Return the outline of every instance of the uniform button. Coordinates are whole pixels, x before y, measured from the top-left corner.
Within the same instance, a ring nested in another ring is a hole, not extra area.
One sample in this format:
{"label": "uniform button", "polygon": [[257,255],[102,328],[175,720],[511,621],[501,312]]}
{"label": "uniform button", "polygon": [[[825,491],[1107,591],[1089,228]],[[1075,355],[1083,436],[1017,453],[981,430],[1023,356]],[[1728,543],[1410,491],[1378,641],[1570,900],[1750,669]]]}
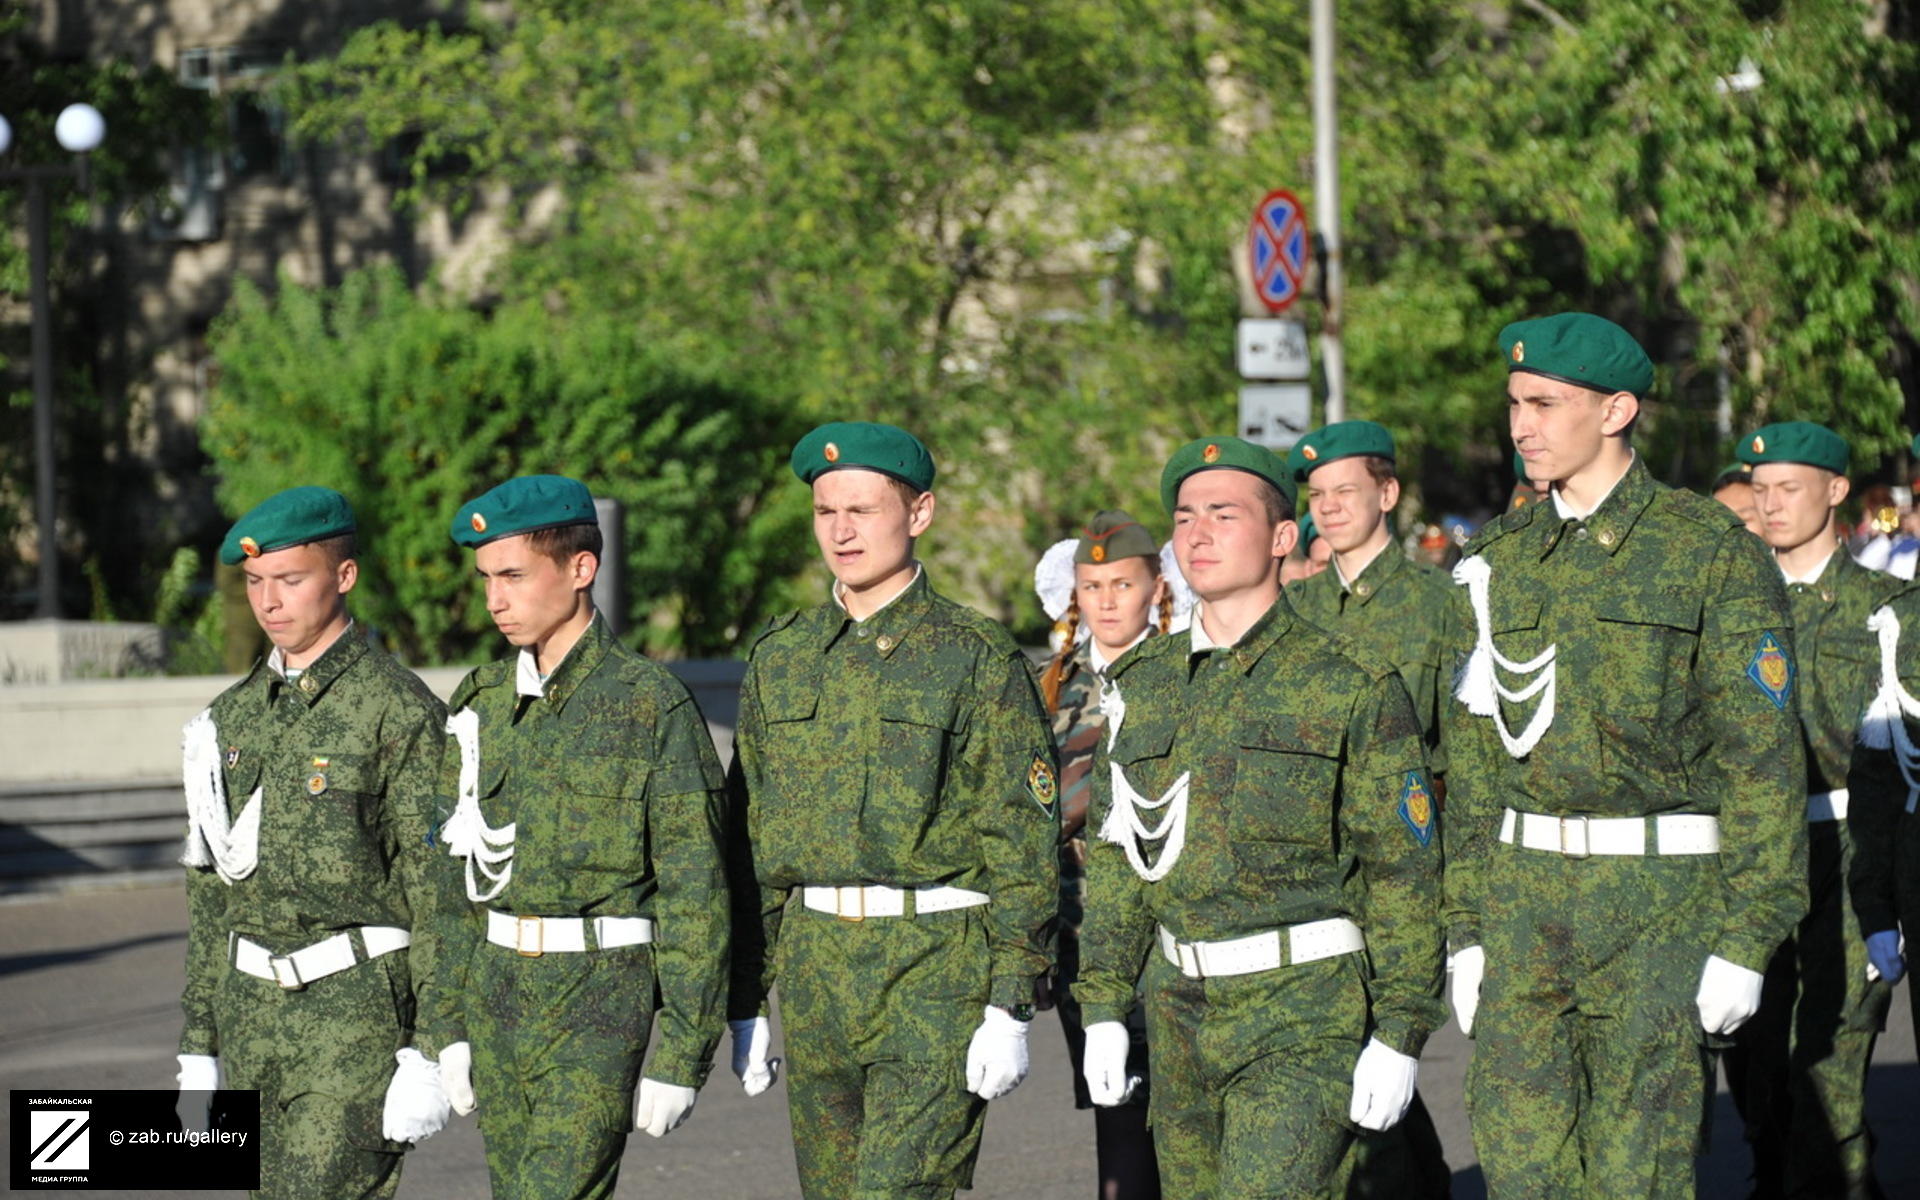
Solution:
{"label": "uniform button", "polygon": [[1369,584],[1362,583],[1357,585],[1354,589],[1355,594],[1363,598],[1369,596],[1372,590]]}
{"label": "uniform button", "polygon": [[1588,528],[1584,526],[1580,526],[1575,531],[1575,537],[1578,539],[1585,539],[1589,536],[1589,532]]}
{"label": "uniform button", "polygon": [[869,630],[863,626],[856,626],[856,633],[857,637],[864,639],[869,636]]}
{"label": "uniform button", "polygon": [[876,641],[876,646],[879,651],[883,653],[889,652],[895,644],[895,639],[888,635],[881,635]]}
{"label": "uniform button", "polygon": [[1833,593],[1829,590],[1823,589],[1820,594],[1823,603],[1831,603],[1833,599]]}
{"label": "uniform button", "polygon": [[1600,531],[1598,538],[1599,542],[1604,546],[1610,547],[1616,542],[1616,536],[1611,529]]}
{"label": "uniform button", "polygon": [[311,677],[303,675],[298,685],[303,692],[311,693],[315,686]]}

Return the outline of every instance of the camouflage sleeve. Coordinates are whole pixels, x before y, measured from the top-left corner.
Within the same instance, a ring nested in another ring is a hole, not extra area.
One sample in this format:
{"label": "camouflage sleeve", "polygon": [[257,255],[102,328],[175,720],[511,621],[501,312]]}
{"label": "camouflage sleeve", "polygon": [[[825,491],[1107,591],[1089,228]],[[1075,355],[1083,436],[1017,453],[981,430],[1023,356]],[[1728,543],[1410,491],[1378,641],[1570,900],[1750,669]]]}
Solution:
{"label": "camouflage sleeve", "polygon": [[1863,935],[1897,929],[1897,905],[1894,882],[1896,844],[1907,790],[1890,749],[1873,749],[1855,743],[1847,777],[1849,804],[1847,823],[1851,845],[1851,859],[1847,882],[1852,905]]}
{"label": "camouflage sleeve", "polygon": [[1701,761],[1694,794],[1719,798],[1720,866],[1727,891],[1725,920],[1713,953],[1740,966],[1763,972],[1771,955],[1807,910],[1805,802],[1806,767],[1792,690],[1795,682],[1790,612],[1781,576],[1760,543],[1739,529],[1723,532],[1707,574],[1708,590],[1695,672],[1701,699],[1699,718],[1708,749]]}
{"label": "camouflage sleeve", "polygon": [[1006,1007],[1031,1001],[1034,980],[1052,969],[1050,937],[1058,908],[1058,782],[1055,750],[1037,692],[1018,652],[982,661],[976,681],[975,706],[961,760],[963,794],[973,798],[973,829],[985,868],[983,889],[991,896],[986,917],[991,961],[989,1003]]}
{"label": "camouflage sleeve", "polygon": [[[385,841],[410,911],[412,940],[408,950],[409,973],[418,1013],[431,1015],[436,1009],[443,922],[440,909],[451,900],[445,884],[458,867],[439,844],[434,832],[439,778],[446,742],[444,709],[436,701],[403,709],[400,724],[383,741]],[[429,1019],[417,1019],[414,1046],[429,1058],[437,1058],[444,1043],[438,1040],[444,1028]]]}
{"label": "camouflage sleeve", "polygon": [[184,1026],[179,1045],[180,1054],[213,1056],[219,1054],[219,1039],[213,1012],[213,999],[221,973],[227,969],[227,924],[225,915],[229,889],[212,867],[185,867],[189,922],[184,990],[182,996]]}
{"label": "camouflage sleeve", "polygon": [[1472,716],[1452,692],[1452,680],[1473,649],[1475,627],[1465,588],[1454,588],[1448,608],[1448,639],[1442,655],[1442,722],[1447,755],[1445,814],[1441,827],[1444,850],[1444,919],[1450,948],[1455,953],[1481,943],[1483,871],[1499,828],[1499,810],[1494,801],[1494,774],[1505,752],[1490,719]]}
{"label": "camouflage sleeve", "polygon": [[1088,816],[1088,859],[1085,869],[1085,909],[1080,928],[1080,977],[1070,983],[1071,994],[1082,1005],[1085,1024],[1124,1020],[1134,1004],[1136,986],[1151,945],[1154,925],[1145,903],[1144,885],[1119,846],[1096,836],[1112,805],[1110,758],[1103,738],[1090,769],[1091,793]]}
{"label": "camouflage sleeve", "polygon": [[1395,674],[1379,678],[1355,706],[1349,731],[1349,765],[1342,778],[1340,826],[1355,855],[1364,886],[1364,909],[1360,916],[1372,969],[1370,992],[1376,1038],[1401,1053],[1417,1057],[1429,1034],[1444,1017],[1439,998],[1442,979],[1442,853],[1432,779],[1427,765],[1421,728],[1403,681]]}
{"label": "camouflage sleeve", "polygon": [[718,759],[697,702],[682,689],[678,701],[657,720],[652,770],[647,787],[647,838],[658,888],[653,907],[657,928],[654,956],[663,1005],[658,1018],[659,1038],[646,1074],[661,1082],[697,1088],[705,1081],[722,1026],[721,1009],[729,962],[729,900],[723,854],[725,792]]}
{"label": "camouflage sleeve", "polygon": [[725,844],[732,928],[727,1016],[730,1020],[743,1020],[767,1014],[767,997],[773,985],[772,962],[787,896],[785,889],[763,887],[758,880],[750,834],[749,811],[759,779],[758,747],[764,730],[751,668],[742,689],[734,743],[734,757],[727,774]]}

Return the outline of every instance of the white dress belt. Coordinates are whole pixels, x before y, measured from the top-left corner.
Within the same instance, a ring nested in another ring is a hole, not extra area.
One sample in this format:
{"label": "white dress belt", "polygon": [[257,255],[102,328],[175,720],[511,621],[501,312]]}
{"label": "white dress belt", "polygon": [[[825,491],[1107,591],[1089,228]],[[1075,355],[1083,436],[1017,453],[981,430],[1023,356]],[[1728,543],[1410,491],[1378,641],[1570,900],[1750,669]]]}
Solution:
{"label": "white dress belt", "polygon": [[230,934],[233,968],[258,978],[275,982],[284,989],[297,990],[314,981],[347,970],[362,961],[369,961],[410,945],[410,932],[404,928],[371,925],[358,927],[366,950],[366,959],[359,958],[349,932],[336,934],[287,955],[274,955],[263,946],[237,934]]}
{"label": "white dress belt", "polygon": [[808,886],[802,887],[802,901],[807,908],[856,922],[869,917],[895,917],[907,915],[905,897],[913,895],[913,914],[922,915],[989,904],[990,896],[986,893],[944,885],[932,885],[913,888],[900,888],[887,885]]}
{"label": "white dress belt", "polygon": [[1656,816],[1611,818],[1549,815],[1520,812],[1507,807],[1503,813],[1499,841],[1579,859],[1591,856],[1699,855],[1718,854],[1720,847],[1719,824],[1716,816],[1697,814],[1668,814]]}
{"label": "white dress belt", "polygon": [[586,938],[587,926],[592,925],[595,947],[602,950],[649,943],[655,939],[652,919],[641,917],[545,917],[507,913],[489,909],[487,915],[487,940],[492,944],[514,950],[526,957],[537,957],[549,952],[584,952],[589,949]]}
{"label": "white dress belt", "polygon": [[1807,805],[1807,821],[1812,822],[1845,821],[1848,815],[1849,801],[1849,789],[1842,788],[1826,792],[1809,795]]}
{"label": "white dress belt", "polygon": [[1209,942],[1182,942],[1163,926],[1158,927],[1160,947],[1167,960],[1189,978],[1244,975],[1365,950],[1365,938],[1359,926],[1348,918],[1334,918],[1294,925],[1235,939]]}

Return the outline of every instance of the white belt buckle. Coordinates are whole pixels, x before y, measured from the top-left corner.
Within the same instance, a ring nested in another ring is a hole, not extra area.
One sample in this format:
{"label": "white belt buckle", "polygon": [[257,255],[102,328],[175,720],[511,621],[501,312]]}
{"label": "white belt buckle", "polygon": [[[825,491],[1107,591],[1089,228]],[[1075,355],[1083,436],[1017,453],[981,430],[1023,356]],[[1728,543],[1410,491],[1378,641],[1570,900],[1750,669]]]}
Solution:
{"label": "white belt buckle", "polygon": [[306,983],[301,978],[296,964],[291,956],[275,956],[269,955],[268,963],[276,983],[285,990],[302,990]]}
{"label": "white belt buckle", "polygon": [[[1559,819],[1559,848],[1562,855],[1569,858],[1582,859],[1590,857],[1590,834],[1587,817],[1563,817]],[[1569,828],[1578,829],[1577,839],[1569,839]]]}
{"label": "white belt buckle", "polygon": [[1206,977],[1200,961],[1197,944],[1175,941],[1175,950],[1182,972],[1192,978],[1198,979]]}
{"label": "white belt buckle", "polygon": [[[835,887],[835,906],[837,918],[852,923],[862,922],[865,918],[865,888],[860,885],[840,885]],[[845,898],[848,891],[854,894],[853,916],[848,914],[848,905]]]}
{"label": "white belt buckle", "polygon": [[[544,936],[541,917],[531,915],[521,915],[516,917],[515,944],[516,952],[522,957],[539,957],[544,955]],[[529,931],[531,931],[531,949],[529,949]]]}

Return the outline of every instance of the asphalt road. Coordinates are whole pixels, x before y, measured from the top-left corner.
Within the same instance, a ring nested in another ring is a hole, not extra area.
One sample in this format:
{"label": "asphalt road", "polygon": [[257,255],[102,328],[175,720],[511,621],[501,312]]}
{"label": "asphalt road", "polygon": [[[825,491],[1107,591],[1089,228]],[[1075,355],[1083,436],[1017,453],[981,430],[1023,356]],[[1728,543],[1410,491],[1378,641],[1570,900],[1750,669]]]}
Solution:
{"label": "asphalt road", "polygon": [[[0,1078],[11,1088],[172,1088],[185,937],[185,895],[177,886],[77,894],[0,904]],[[783,1086],[749,1102],[721,1063],[688,1124],[659,1142],[637,1134],[630,1143],[619,1191],[621,1197],[734,1200],[797,1197]],[[983,1200],[1083,1200],[1094,1192],[1091,1115],[1073,1109],[1067,1062],[1055,1020],[1043,1014],[1032,1036],[1033,1074],[1013,1095],[992,1104],[973,1197]],[[1902,1128],[1920,1108],[1920,1071],[1904,993],[1876,1055],[1868,1102],[1883,1135],[1876,1165],[1888,1196],[1920,1196],[1920,1142]],[[1450,1025],[1432,1039],[1422,1062],[1421,1087],[1456,1171],[1454,1194],[1466,1200],[1484,1196],[1462,1105],[1462,1083],[1471,1045]],[[463,1200],[488,1194],[481,1143],[472,1118],[457,1118],[452,1126],[410,1154],[399,1195],[406,1200]],[[1701,1160],[1701,1196],[1742,1197],[1749,1160],[1725,1092],[1718,1097],[1712,1148]],[[183,1195],[172,1191],[94,1195]]]}

